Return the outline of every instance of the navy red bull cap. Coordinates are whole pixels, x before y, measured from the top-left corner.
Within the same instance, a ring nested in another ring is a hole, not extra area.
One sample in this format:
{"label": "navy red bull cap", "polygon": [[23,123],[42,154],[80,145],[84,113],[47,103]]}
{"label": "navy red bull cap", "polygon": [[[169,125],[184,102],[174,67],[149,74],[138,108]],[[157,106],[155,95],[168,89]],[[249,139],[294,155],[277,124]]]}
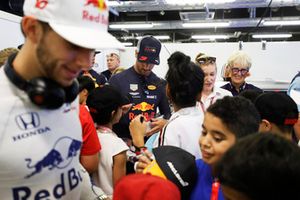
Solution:
{"label": "navy red bull cap", "polygon": [[137,46],[137,50],[138,54],[137,57],[138,61],[143,62],[159,65],[160,61],[159,55],[161,50],[161,45],[160,41],[152,36],[146,36],[142,38],[141,38],[138,43]]}

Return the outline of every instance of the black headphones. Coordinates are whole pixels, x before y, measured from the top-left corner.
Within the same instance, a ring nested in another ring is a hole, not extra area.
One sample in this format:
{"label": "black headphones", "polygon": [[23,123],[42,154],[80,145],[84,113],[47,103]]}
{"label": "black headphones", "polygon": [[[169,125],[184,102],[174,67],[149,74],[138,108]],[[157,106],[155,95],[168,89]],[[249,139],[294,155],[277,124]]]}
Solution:
{"label": "black headphones", "polygon": [[20,89],[26,92],[33,103],[38,106],[42,108],[49,109],[56,109],[60,107],[65,103],[70,103],[75,100],[78,94],[79,89],[79,85],[76,79],[71,86],[64,88],[56,82],[48,78],[40,77],[32,79],[28,81],[24,80],[13,68],[12,63],[17,54],[12,54],[8,59],[4,67],[5,73],[11,82]]}

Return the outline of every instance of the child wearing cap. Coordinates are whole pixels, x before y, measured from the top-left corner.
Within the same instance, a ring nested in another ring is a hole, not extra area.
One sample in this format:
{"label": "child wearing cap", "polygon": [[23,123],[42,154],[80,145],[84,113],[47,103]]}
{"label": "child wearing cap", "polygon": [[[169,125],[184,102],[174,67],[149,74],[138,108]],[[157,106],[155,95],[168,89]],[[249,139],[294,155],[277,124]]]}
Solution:
{"label": "child wearing cap", "polygon": [[[188,152],[180,148],[172,146],[161,146],[153,149],[153,154],[147,151],[141,151],[140,159],[147,159],[145,163],[145,167],[137,173],[149,174],[160,177],[162,179],[171,181],[178,188],[180,192],[180,199],[184,200],[188,200],[192,190],[196,183],[197,174],[197,170],[195,162],[195,157]],[[137,191],[145,191],[146,193],[147,188],[136,188]],[[119,198],[121,200],[121,194],[116,194]],[[148,155],[150,159],[148,160],[146,156],[141,155]],[[161,193],[163,191],[157,191],[157,193]],[[124,191],[123,194],[128,192],[129,191]],[[130,195],[135,199],[134,198],[134,194]],[[127,186],[127,188],[131,188],[131,186]],[[144,179],[147,179],[146,175]]]}
{"label": "child wearing cap", "polygon": [[228,91],[224,89],[215,86],[216,77],[217,73],[216,58],[211,56],[206,55],[202,53],[200,53],[196,56],[195,61],[195,63],[199,65],[199,67],[203,70],[204,74],[204,80],[203,89],[200,96],[199,97],[197,102],[197,106],[199,107],[202,112],[205,112],[208,107],[212,104],[218,99],[222,98],[225,96],[232,96],[232,94]]}
{"label": "child wearing cap", "polygon": [[223,193],[226,199],[235,200],[272,200],[295,199],[299,199],[300,171],[300,150],[298,146],[290,142],[275,134],[253,134],[238,141],[232,148],[228,150],[219,162],[218,162],[214,171],[221,183]]}
{"label": "child wearing cap", "polygon": [[298,112],[297,105],[290,96],[287,95],[287,94],[275,92],[267,92],[269,93],[264,93],[258,96],[255,101],[255,105],[261,117],[261,122],[259,128],[259,132],[272,132],[280,135],[291,141],[292,141],[292,136],[293,128],[294,124],[296,124],[298,120]]}
{"label": "child wearing cap", "polygon": [[119,121],[122,115],[122,105],[127,104],[126,100],[113,86],[107,85],[102,86],[104,87],[99,87],[93,90],[88,97],[87,102],[90,112],[95,123],[99,139],[101,142],[102,148],[100,152],[100,160],[98,166],[98,171],[92,175],[92,179],[93,179],[96,185],[103,189],[103,190],[110,198],[112,195],[114,186],[118,180],[126,174],[126,152],[128,149],[127,145],[112,131],[112,126]]}
{"label": "child wearing cap", "polygon": [[227,96],[218,100],[207,109],[204,117],[202,135],[200,136],[199,143],[202,155],[202,159],[196,160],[198,172],[198,177],[197,184],[191,196],[191,200],[207,200],[212,199],[224,200],[221,189],[217,181],[217,177],[213,175],[212,171],[218,161],[220,160],[224,153],[240,139],[250,134],[257,132],[259,126],[260,118],[255,106],[247,99],[240,97],[231,97]]}

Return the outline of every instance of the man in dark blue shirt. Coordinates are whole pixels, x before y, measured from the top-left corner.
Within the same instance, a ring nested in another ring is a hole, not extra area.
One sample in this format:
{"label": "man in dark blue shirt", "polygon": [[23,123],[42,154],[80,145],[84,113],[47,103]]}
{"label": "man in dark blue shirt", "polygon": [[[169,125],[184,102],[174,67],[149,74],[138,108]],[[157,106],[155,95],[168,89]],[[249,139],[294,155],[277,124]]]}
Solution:
{"label": "man in dark blue shirt", "polygon": [[[129,128],[129,124],[132,119],[139,114],[143,114],[146,121],[151,121],[151,130],[148,131],[147,135],[157,132],[165,125],[167,119],[170,117],[171,113],[165,90],[166,81],[156,76],[152,71],[154,65],[160,65],[159,55],[161,48],[161,43],[152,36],[144,36],[138,43],[136,53],[137,59],[133,67],[111,77],[109,83],[119,89],[123,95],[127,96],[132,104],[132,106],[128,112],[122,117],[119,123],[114,126],[114,130],[120,138],[130,138]],[[157,107],[159,110],[159,114],[164,116],[162,118],[156,118],[158,112]]]}

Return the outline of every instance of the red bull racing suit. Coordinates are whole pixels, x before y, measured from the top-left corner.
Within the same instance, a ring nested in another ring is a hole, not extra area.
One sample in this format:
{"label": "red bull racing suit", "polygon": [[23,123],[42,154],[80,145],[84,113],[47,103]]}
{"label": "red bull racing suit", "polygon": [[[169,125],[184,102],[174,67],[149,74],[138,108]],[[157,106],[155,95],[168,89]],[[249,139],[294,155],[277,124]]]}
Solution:
{"label": "red bull racing suit", "polygon": [[80,199],[81,189],[83,182],[81,169],[79,159],[82,138],[81,127],[78,115],[78,99],[69,104],[65,104],[59,108],[53,110],[41,109],[31,103],[27,94],[23,91],[19,89],[9,81],[2,67],[0,70],[0,83],[1,87],[0,94],[1,95],[0,122],[0,199],[26,200],[33,199]]}
{"label": "red bull racing suit", "polygon": [[119,137],[126,138],[130,138],[129,126],[129,122],[136,116],[140,114],[144,115],[147,121],[155,118],[159,108],[159,113],[166,119],[170,118],[171,113],[169,104],[166,95],[165,91],[166,81],[156,76],[153,72],[147,77],[140,75],[134,70],[134,66],[124,71],[111,77],[109,83],[117,88],[121,91],[123,95],[128,97],[130,101],[133,105],[127,114],[122,117],[119,123],[114,126],[114,130]]}

